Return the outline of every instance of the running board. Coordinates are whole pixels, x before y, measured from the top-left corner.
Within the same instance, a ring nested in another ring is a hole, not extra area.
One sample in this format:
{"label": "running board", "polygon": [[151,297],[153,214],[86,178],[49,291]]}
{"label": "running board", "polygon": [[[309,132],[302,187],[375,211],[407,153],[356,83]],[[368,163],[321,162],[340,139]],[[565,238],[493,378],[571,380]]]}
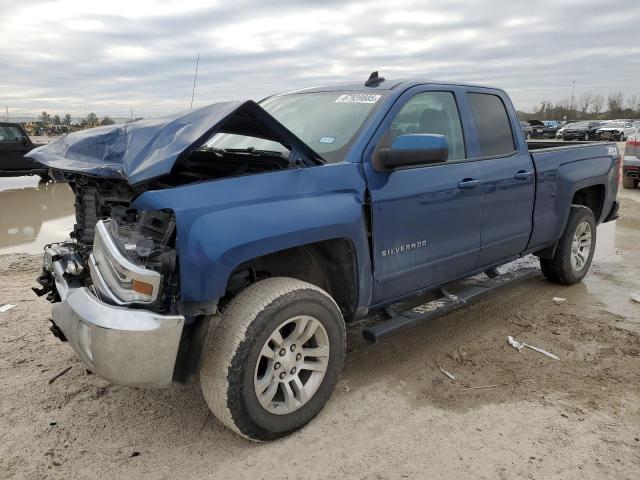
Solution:
{"label": "running board", "polygon": [[382,338],[390,336],[417,326],[419,323],[441,317],[459,308],[481,299],[499,288],[530,277],[539,272],[538,268],[525,267],[501,274],[494,270],[485,272],[488,278],[484,279],[471,278],[463,281],[464,289],[456,295],[450,294],[444,286],[441,290],[442,297],[404,311],[382,322],[364,329],[362,333],[365,340],[373,344],[377,343]]}

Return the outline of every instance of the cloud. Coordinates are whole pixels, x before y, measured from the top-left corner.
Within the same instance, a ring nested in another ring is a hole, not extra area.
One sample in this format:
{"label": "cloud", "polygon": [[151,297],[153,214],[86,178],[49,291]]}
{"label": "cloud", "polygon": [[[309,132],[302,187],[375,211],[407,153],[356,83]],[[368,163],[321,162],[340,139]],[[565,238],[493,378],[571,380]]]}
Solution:
{"label": "cloud", "polygon": [[569,96],[573,79],[576,83],[576,96],[585,91],[606,94],[615,91],[640,94],[640,3],[635,0],[608,0],[604,13],[602,0],[540,0],[534,4],[499,0],[438,2],[409,0],[399,3],[383,1],[277,1],[237,0],[233,2],[190,0],[159,1],[151,0],[92,2],[73,0],[38,1],[24,0],[4,8],[0,21],[0,104],[8,105],[12,114],[36,113],[42,110],[80,115],[92,110],[101,115],[128,116],[131,106],[138,115],[150,116],[189,107],[196,53],[201,53],[195,106],[226,99],[260,98],[271,93],[313,85],[366,78],[371,70],[379,69],[386,78],[417,78],[479,83],[506,88],[518,108],[529,109],[543,100]]}

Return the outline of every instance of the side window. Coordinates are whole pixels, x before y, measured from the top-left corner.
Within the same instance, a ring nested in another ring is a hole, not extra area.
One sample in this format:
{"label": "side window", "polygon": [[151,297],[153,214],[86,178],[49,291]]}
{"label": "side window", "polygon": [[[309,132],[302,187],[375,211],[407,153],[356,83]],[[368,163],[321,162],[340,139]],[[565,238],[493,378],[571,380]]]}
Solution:
{"label": "side window", "polygon": [[0,143],[15,143],[21,141],[21,135],[20,131],[16,128],[11,126],[0,126]]}
{"label": "side window", "polygon": [[462,128],[455,98],[452,92],[425,92],[417,94],[410,98],[398,113],[391,124],[389,133],[392,139],[399,135],[416,133],[431,134],[439,134],[446,137],[449,147],[449,155],[447,161],[454,161],[466,158]]}
{"label": "side window", "polygon": [[494,156],[503,155],[511,153],[515,150],[515,146],[510,123],[505,106],[500,97],[490,94],[469,93],[468,96],[472,111],[479,139],[481,154],[483,156]]}

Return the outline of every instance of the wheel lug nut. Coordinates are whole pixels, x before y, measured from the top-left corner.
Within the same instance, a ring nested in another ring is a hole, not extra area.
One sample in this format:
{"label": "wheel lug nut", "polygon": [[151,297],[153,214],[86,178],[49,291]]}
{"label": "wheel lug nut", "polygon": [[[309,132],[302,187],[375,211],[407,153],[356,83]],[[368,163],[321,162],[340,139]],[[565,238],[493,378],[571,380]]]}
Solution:
{"label": "wheel lug nut", "polygon": [[290,349],[292,353],[293,352],[296,350],[296,345],[294,344],[295,345],[291,345]]}
{"label": "wheel lug nut", "polygon": [[290,372],[292,376],[293,375],[296,373],[296,369],[297,368],[293,367]]}
{"label": "wheel lug nut", "polygon": [[280,379],[284,379],[286,375],[286,373],[285,372],[281,372],[279,376]]}
{"label": "wheel lug nut", "polygon": [[282,357],[286,355],[286,349],[282,348],[279,353],[280,356]]}
{"label": "wheel lug nut", "polygon": [[299,361],[302,357],[302,356],[299,352],[296,356],[296,360]]}
{"label": "wheel lug nut", "polygon": [[279,362],[276,362],[274,366],[275,371],[276,370],[280,369],[281,365]]}

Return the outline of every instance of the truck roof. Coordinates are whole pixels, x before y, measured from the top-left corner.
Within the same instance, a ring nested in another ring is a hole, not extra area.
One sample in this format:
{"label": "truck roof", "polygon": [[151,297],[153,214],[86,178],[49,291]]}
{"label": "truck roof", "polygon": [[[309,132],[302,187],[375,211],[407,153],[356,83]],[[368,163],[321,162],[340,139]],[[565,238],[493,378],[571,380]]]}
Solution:
{"label": "truck roof", "polygon": [[285,92],[280,95],[296,93],[307,93],[350,90],[357,91],[388,91],[398,89],[405,90],[417,85],[433,84],[438,85],[449,85],[470,87],[477,88],[490,88],[496,90],[502,90],[498,88],[468,83],[452,82],[432,80],[408,79],[387,79],[372,86],[366,86],[364,81],[354,81],[309,87]]}

